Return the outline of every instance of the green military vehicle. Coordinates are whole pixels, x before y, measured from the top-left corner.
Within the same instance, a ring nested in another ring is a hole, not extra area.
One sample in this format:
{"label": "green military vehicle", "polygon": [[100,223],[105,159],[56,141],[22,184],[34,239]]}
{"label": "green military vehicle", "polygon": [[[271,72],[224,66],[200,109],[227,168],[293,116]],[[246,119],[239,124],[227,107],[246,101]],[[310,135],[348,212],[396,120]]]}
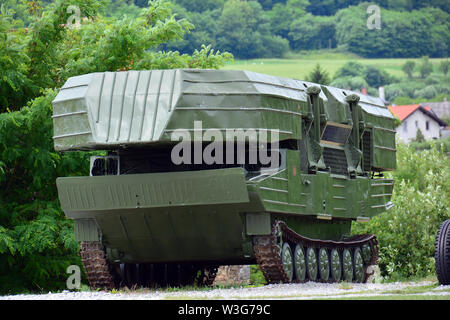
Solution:
{"label": "green military vehicle", "polygon": [[91,287],[109,289],[122,285],[131,286],[211,284],[219,265],[258,264],[268,283],[316,281],[328,282],[345,281],[365,282],[368,276],[368,267],[377,263],[378,250],[376,237],[372,235],[350,236],[351,221],[366,221],[390,208],[394,181],[383,178],[383,172],[396,168],[395,120],[380,99],[328,86],[245,71],[176,69],[162,70],[93,73],[69,78],[53,102],[54,148],[62,152],[102,150],[104,155],[91,157],[90,177],[58,177],[57,186],[61,205],[67,217],[74,220],[75,237],[81,244],[82,261]]}

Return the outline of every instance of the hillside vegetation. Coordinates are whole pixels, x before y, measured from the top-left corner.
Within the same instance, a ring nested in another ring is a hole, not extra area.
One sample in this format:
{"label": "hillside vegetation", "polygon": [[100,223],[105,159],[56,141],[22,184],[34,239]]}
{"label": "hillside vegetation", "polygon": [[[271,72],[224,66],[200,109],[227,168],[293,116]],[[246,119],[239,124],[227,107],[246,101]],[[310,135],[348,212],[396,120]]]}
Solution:
{"label": "hillside vegetation", "polygon": [[[144,0],[1,0],[0,16],[0,293],[8,293],[62,290],[66,288],[66,268],[74,263],[81,266],[78,243],[74,239],[72,221],[65,218],[58,201],[55,179],[62,176],[86,175],[89,164],[89,153],[58,153],[53,148],[52,100],[68,77],[93,72],[182,68],[243,69],[359,90],[364,87],[372,94],[377,95],[377,88],[384,84],[387,98],[392,101],[441,100],[449,95],[448,55],[450,47],[449,2],[445,0],[417,1],[380,0],[383,23],[381,30],[367,30],[366,26],[368,2],[333,0],[270,0],[250,1],[228,0],[156,0],[148,2]],[[396,181],[394,200],[396,208],[365,225],[357,225],[355,230],[374,232],[380,235],[380,263],[384,276],[393,278],[429,274],[433,272],[431,245],[434,231],[441,220],[449,217],[449,182],[448,157],[437,146],[417,153],[412,147],[399,146],[397,171],[392,174]],[[72,29],[68,22],[72,11],[68,10],[72,5],[80,9],[80,26]],[[302,50],[329,48],[325,51],[306,53]],[[244,60],[263,56],[270,59]],[[239,59],[232,63],[233,55]],[[273,59],[285,56],[290,59]]]}
{"label": "hillside vegetation", "polygon": [[[431,59],[424,57],[417,59],[371,59],[361,58],[357,56],[338,52],[325,50],[326,51],[304,52],[290,55],[288,59],[264,59],[236,60],[225,65],[223,69],[245,70],[289,78],[304,80],[360,91],[365,87],[370,95],[379,96],[378,87],[384,86],[386,98],[390,103],[399,104],[408,104],[424,102],[441,101],[450,96],[450,76],[443,66],[449,63],[449,59]],[[312,78],[313,71],[319,66],[320,71],[327,77],[328,81],[323,82],[323,78]],[[408,74],[404,69],[406,64],[413,64]],[[427,69],[425,74],[423,69]]]}
{"label": "hillside vegetation", "polygon": [[[392,59],[367,59],[344,53],[338,53],[330,51],[320,51],[318,52],[308,52],[293,54],[289,54],[287,58],[281,59],[272,58],[266,59],[258,59],[240,60],[236,59],[232,62],[226,64],[223,69],[245,70],[269,74],[271,75],[299,79],[305,79],[314,68],[317,63],[332,76],[348,62],[355,61],[366,66],[371,65],[381,69],[396,77],[401,78],[405,76],[401,66],[407,61],[415,61],[417,65],[421,59],[390,58]],[[430,59],[436,71],[439,64],[447,59],[440,58]]]}
{"label": "hillside vegetation", "polygon": [[[375,2],[359,0],[257,0],[250,1],[240,0],[173,0],[172,9],[180,20],[184,18],[195,24],[195,28],[182,39],[174,39],[163,44],[161,48],[191,54],[203,44],[210,45],[219,50],[232,52],[239,59],[283,57],[288,51],[328,49],[336,48],[368,58],[418,58],[425,55],[435,58],[450,56],[450,6],[447,0],[430,0],[426,1],[410,0],[380,0]],[[147,6],[147,0],[102,0],[102,6],[97,10],[104,15],[119,18],[126,16],[137,19],[142,8]],[[41,8],[51,4],[52,0],[3,0],[5,8],[16,11],[15,15],[26,25],[32,23],[32,16],[28,13],[39,14],[43,12]]]}

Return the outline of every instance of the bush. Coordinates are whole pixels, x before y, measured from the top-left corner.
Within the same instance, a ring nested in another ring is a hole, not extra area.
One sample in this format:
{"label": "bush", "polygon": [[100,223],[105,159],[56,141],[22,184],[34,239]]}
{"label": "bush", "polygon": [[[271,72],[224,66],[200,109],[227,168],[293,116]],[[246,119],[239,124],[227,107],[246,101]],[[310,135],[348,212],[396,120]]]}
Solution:
{"label": "bush", "polygon": [[448,168],[448,158],[440,144],[436,143],[431,143],[430,149],[419,152],[409,145],[399,144],[397,156],[398,170],[388,175],[396,180],[392,200],[395,205],[390,211],[375,217],[367,224],[354,223],[352,233],[372,233],[377,235],[379,246],[379,265],[383,276],[393,280],[401,278],[426,276],[435,273],[434,260],[434,241],[439,225],[445,220],[450,218],[450,172]]}
{"label": "bush", "polygon": [[441,76],[431,75],[425,79],[425,84],[428,85],[435,85],[439,84],[443,81]]}
{"label": "bush", "polygon": [[438,91],[436,87],[431,85],[430,86],[426,86],[425,88],[418,90],[415,91],[414,94],[415,97],[420,98],[431,99],[438,95]]}
{"label": "bush", "polygon": [[385,91],[386,99],[390,101],[394,100],[398,97],[405,97],[414,98],[416,97],[415,92],[424,88],[424,87],[423,83],[416,81],[404,81],[399,83],[395,83],[385,86]]}
{"label": "bush", "polygon": [[450,152],[450,137],[445,138],[447,139],[434,140],[430,140],[421,142],[412,142],[409,144],[414,150],[418,151],[427,150],[431,149],[433,145],[441,145],[443,149],[441,150],[445,153],[446,153]]}
{"label": "bush", "polygon": [[359,91],[363,88],[367,88],[369,87],[365,79],[359,76],[344,76],[346,77],[341,77],[334,80],[330,83],[330,86],[346,89],[355,90]]}
{"label": "bush", "polygon": [[352,61],[345,63],[336,73],[334,77],[335,79],[345,77],[350,77],[363,76],[365,69],[364,65],[360,63]]}
{"label": "bush", "polygon": [[74,238],[72,221],[65,218],[59,203],[55,186],[55,181],[58,176],[71,175],[88,175],[89,155],[84,152],[61,154],[53,150],[53,130],[51,102],[57,93],[49,90],[41,97],[34,99],[30,104],[19,111],[0,114],[0,190],[3,191],[0,198],[0,293],[29,292],[39,290],[58,290],[65,289],[66,269],[71,264],[81,265],[81,260],[78,254],[79,247]]}
{"label": "bush", "polygon": [[367,82],[369,86],[377,88],[381,86],[389,85],[392,81],[393,80],[391,76],[385,71],[378,68],[370,65],[365,68],[364,73],[364,77]]}

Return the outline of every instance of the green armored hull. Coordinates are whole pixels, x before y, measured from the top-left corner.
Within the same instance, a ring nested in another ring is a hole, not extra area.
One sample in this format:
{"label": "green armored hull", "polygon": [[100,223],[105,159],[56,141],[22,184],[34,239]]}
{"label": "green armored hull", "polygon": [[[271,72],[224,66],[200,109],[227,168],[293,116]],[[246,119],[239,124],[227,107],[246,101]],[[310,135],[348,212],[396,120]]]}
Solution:
{"label": "green armored hull", "polygon": [[[108,156],[91,158],[91,176],[58,178],[57,183],[61,205],[67,217],[75,220],[75,238],[81,242],[83,262],[92,287],[111,287],[121,282],[147,285],[152,281],[170,283],[185,279],[183,283],[190,283],[199,269],[210,283],[217,265],[258,263],[269,282],[318,280],[325,281],[365,281],[369,264],[376,264],[377,248],[375,237],[370,235],[349,238],[352,220],[365,221],[389,209],[394,181],[382,178],[382,172],[395,169],[395,119],[379,99],[336,88],[249,72],[178,69],[166,70],[94,73],[69,79],[53,102],[55,149],[62,151],[91,150],[107,150]],[[174,161],[174,150],[178,150],[180,137],[192,153],[207,154],[215,161],[197,161],[195,154],[177,153],[185,162]],[[259,158],[263,150],[277,157],[276,165],[267,165]],[[104,267],[93,265],[92,255],[105,260]],[[256,161],[250,161],[252,151],[257,151]],[[95,274],[106,274],[100,281]],[[239,145],[244,151],[239,159]]]}

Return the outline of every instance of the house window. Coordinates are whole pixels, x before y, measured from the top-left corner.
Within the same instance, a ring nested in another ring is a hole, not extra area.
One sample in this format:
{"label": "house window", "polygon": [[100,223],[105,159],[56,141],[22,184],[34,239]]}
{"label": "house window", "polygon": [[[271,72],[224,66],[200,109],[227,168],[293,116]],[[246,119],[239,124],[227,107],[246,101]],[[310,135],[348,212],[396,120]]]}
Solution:
{"label": "house window", "polygon": [[429,121],[426,121],[426,129],[428,132],[429,128]]}
{"label": "house window", "polygon": [[407,123],[408,122],[404,121],[403,126],[403,131],[406,132],[407,132]]}
{"label": "house window", "polygon": [[415,123],[415,127],[418,128],[418,121],[416,119]]}

